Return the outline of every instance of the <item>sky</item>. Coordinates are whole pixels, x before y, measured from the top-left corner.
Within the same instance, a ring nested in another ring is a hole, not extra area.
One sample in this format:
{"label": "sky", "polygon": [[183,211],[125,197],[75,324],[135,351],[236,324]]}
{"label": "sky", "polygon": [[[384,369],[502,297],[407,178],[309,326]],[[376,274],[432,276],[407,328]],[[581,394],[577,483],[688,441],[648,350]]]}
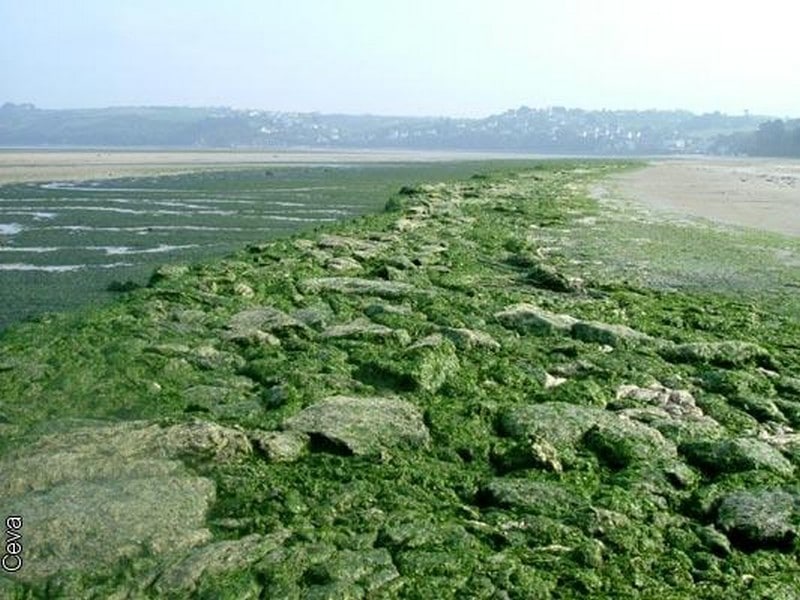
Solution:
{"label": "sky", "polygon": [[0,0],[0,102],[29,102],[44,108],[66,108],[147,105],[216,106],[284,111],[363,114],[483,117],[523,105],[535,108],[551,106],[592,109],[680,109],[800,117],[800,3],[791,1],[643,0],[301,0]]}

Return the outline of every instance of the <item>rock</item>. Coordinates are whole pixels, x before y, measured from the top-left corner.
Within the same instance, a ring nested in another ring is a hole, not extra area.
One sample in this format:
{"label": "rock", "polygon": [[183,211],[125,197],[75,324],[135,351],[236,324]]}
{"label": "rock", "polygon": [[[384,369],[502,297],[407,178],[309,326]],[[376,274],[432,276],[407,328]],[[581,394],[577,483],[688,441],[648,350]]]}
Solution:
{"label": "rock", "polygon": [[526,281],[537,288],[545,289],[557,292],[563,292],[568,293],[576,291],[575,286],[565,277],[559,273],[551,266],[542,264],[534,264],[531,268],[526,277]]}
{"label": "rock", "polygon": [[545,373],[545,378],[543,384],[544,388],[548,389],[560,386],[568,381],[566,378],[557,377],[552,375],[548,373]]}
{"label": "rock", "polygon": [[563,468],[556,448],[546,440],[533,436],[526,439],[517,440],[509,444],[504,444],[494,447],[492,454],[492,460],[502,471],[507,472],[521,469],[538,468],[558,473],[562,472]]}
{"label": "rock", "polygon": [[229,321],[227,325],[230,335],[242,332],[257,331],[273,333],[289,329],[304,329],[305,325],[301,322],[285,313],[272,307],[261,307],[240,312],[234,315]]}
{"label": "rock", "polygon": [[602,409],[559,402],[544,402],[546,403],[533,404],[513,409],[501,416],[500,427],[503,433],[512,437],[522,439],[532,436],[543,438],[560,450],[576,446],[591,427],[597,422],[607,422],[617,417]]}
{"label": "rock", "polygon": [[[205,515],[214,499],[214,484],[209,480],[184,473],[180,474],[128,478],[123,463],[118,463],[118,472],[109,478],[96,480],[75,479],[38,492],[14,496],[0,496],[0,509],[5,514],[15,514],[19,507],[24,507],[25,529],[36,533],[25,538],[25,567],[16,575],[23,580],[35,580],[50,576],[60,571],[79,569],[88,573],[96,572],[119,561],[136,558],[144,554],[161,555],[183,550],[208,541],[212,534],[204,527]],[[54,456],[41,464],[42,469],[59,468],[59,459]]]}
{"label": "rock", "polygon": [[297,310],[292,313],[291,317],[303,323],[309,327],[316,329],[321,329],[327,327],[334,318],[334,313],[328,304],[324,302],[319,302],[311,306]]}
{"label": "rock", "polygon": [[327,261],[326,268],[333,271],[358,271],[363,269],[360,263],[354,259],[347,257],[336,257]]}
{"label": "rock", "polygon": [[713,475],[753,470],[766,470],[774,472],[785,477],[791,477],[794,472],[794,467],[780,452],[768,444],[753,438],[736,438],[731,440],[687,443],[680,446],[680,451],[686,458],[689,463],[694,465]]}
{"label": "rock", "polygon": [[504,327],[517,330],[521,333],[531,333],[541,335],[556,333],[568,333],[576,322],[578,321],[569,315],[553,313],[530,304],[520,303],[509,307],[503,311],[499,312],[494,315]]}
{"label": "rock", "polygon": [[702,418],[704,415],[702,410],[696,406],[694,398],[691,393],[685,390],[677,390],[668,388],[656,383],[646,388],[630,385],[623,385],[617,391],[616,400],[631,400],[636,402],[661,408],[669,415],[677,419],[694,418]]}
{"label": "rock", "polygon": [[624,325],[617,325],[588,321],[577,321],[571,328],[571,333],[574,338],[586,342],[604,344],[615,347],[631,341],[645,341],[653,338]]}
{"label": "rock", "polygon": [[425,447],[429,442],[429,434],[419,411],[413,404],[394,398],[361,398],[341,396],[334,396],[323,400],[306,408],[284,422],[285,430],[304,432],[314,437],[321,438],[336,448],[343,448],[348,453],[359,455],[378,455],[383,448],[401,447],[418,448]]}
{"label": "rock", "polygon": [[144,554],[157,555],[178,552],[209,541],[211,534],[204,526],[205,516],[215,497],[214,482],[192,474],[175,458],[189,458],[193,460],[231,460],[250,453],[250,443],[242,432],[211,423],[195,422],[165,427],[146,422],[127,422],[118,424],[87,427],[47,435],[4,459],[0,467],[4,484],[0,490],[0,511],[12,515],[16,507],[25,507],[25,525],[37,533],[26,539],[26,567],[20,576],[32,580],[46,577],[65,569],[79,569],[89,572]]}
{"label": "rock", "polygon": [[532,514],[556,518],[567,518],[572,516],[579,510],[587,505],[574,491],[560,484],[555,483],[515,478],[497,478],[492,481],[479,492],[479,503],[485,505],[521,509]]}
{"label": "rock", "polygon": [[500,345],[492,336],[487,333],[464,328],[454,328],[446,327],[441,329],[442,334],[452,341],[458,349],[467,349],[477,347],[481,347],[491,349],[499,349]]}
{"label": "rock", "polygon": [[172,280],[177,279],[189,273],[189,266],[177,264],[168,265],[163,265],[157,268],[152,274],[149,281],[150,285],[166,280]]}
{"label": "rock", "polygon": [[728,396],[728,403],[742,410],[761,422],[767,422],[786,423],[787,419],[777,405],[772,399],[755,394],[747,393]]}
{"label": "rock", "polygon": [[623,468],[637,462],[664,462],[677,458],[677,450],[674,444],[663,437],[659,431],[641,423],[624,419],[595,424],[588,430],[583,439],[585,446],[594,452],[602,462],[609,464],[612,468]]}
{"label": "rock", "polygon": [[530,439],[542,440],[557,451],[551,459],[561,464],[567,466],[575,460],[578,446],[586,432],[597,422],[603,422],[616,417],[602,409],[559,402],[548,402],[520,407],[501,415],[499,426],[501,433],[522,441]]}
{"label": "rock", "polygon": [[755,362],[757,364],[767,367],[771,366],[772,360],[768,351],[757,344],[739,341],[726,341],[722,342],[703,342],[664,346],[660,352],[665,359],[675,362],[679,362],[713,364],[725,367],[740,366]]}
{"label": "rock", "polygon": [[453,343],[437,334],[426,337],[409,346],[403,354],[404,363],[400,368],[402,374],[413,382],[414,387],[434,394],[444,384],[448,377],[456,373],[461,367]]}
{"label": "rock", "polygon": [[677,444],[696,441],[705,441],[725,437],[728,433],[717,421],[705,415],[701,417],[680,418],[659,407],[644,407],[640,408],[627,408],[616,411],[619,415],[627,419],[638,421],[658,430],[666,438]]}
{"label": "rock", "polygon": [[562,462],[570,462],[574,457],[578,446],[584,444],[615,467],[623,467],[633,462],[658,460],[665,462],[673,461],[677,454],[675,445],[664,437],[656,430],[641,423],[622,418],[604,409],[558,402],[549,402],[516,408],[502,415],[499,424],[502,433],[523,440],[531,437],[548,441],[558,452],[558,459]]}
{"label": "rock", "polygon": [[413,286],[407,283],[392,281],[367,279],[350,277],[328,277],[326,278],[313,278],[301,282],[300,287],[304,293],[314,293],[328,291],[346,294],[371,295],[389,298],[397,298],[422,293]]}
{"label": "rock", "polygon": [[309,441],[308,435],[301,432],[287,431],[285,432],[263,432],[251,433],[250,438],[256,448],[261,451],[269,462],[293,462],[299,459],[308,451]]}
{"label": "rock", "polygon": [[731,538],[734,543],[746,549],[778,547],[788,549],[798,533],[798,497],[794,494],[778,489],[764,489],[760,490],[736,492],[729,494],[722,499],[717,510],[716,525]]}
{"label": "rock", "polygon": [[224,540],[193,549],[188,555],[165,568],[160,574],[152,587],[159,595],[192,594],[202,580],[212,579],[228,573],[246,570],[268,553],[279,547],[292,534],[287,530],[280,530],[266,536],[252,534],[237,540]]}
{"label": "rock", "polygon": [[349,323],[345,324],[331,326],[322,332],[322,337],[330,339],[339,338],[370,339],[381,339],[394,338],[407,343],[410,339],[406,331],[400,330],[397,331],[386,326],[374,323],[365,318],[358,318]]}
{"label": "rock", "polygon": [[721,557],[728,556],[732,551],[730,543],[727,537],[712,526],[707,526],[701,527],[697,526],[694,530],[700,541],[704,546],[714,554]]}
{"label": "rock", "polygon": [[317,243],[318,247],[329,250],[335,250],[339,252],[348,252],[360,258],[365,259],[371,258],[379,253],[381,248],[381,244],[365,240],[337,235],[322,235]]}
{"label": "rock", "polygon": [[245,298],[251,298],[255,296],[254,290],[249,285],[239,282],[234,285],[233,290],[235,294],[241,296]]}

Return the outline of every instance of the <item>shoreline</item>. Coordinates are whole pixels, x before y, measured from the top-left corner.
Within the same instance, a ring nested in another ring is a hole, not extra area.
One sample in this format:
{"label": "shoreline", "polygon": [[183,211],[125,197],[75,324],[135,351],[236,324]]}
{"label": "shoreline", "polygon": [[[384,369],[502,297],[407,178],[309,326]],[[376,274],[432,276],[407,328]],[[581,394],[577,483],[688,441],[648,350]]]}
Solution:
{"label": "shoreline", "polygon": [[613,192],[623,198],[646,206],[651,209],[707,219],[725,224],[748,227],[785,235],[800,236],[800,161],[785,159],[709,159],[704,161],[690,160],[657,161],[642,169],[617,175],[609,180]]}

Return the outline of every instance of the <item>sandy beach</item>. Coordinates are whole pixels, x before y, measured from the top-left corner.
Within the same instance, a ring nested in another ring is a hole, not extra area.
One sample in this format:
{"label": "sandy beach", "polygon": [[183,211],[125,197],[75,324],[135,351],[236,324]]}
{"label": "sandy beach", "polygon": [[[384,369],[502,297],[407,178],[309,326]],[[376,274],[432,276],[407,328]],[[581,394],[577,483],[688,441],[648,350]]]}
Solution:
{"label": "sandy beach", "polygon": [[315,151],[245,151],[241,150],[181,151],[73,150],[0,150],[0,184],[34,181],[79,181],[131,176],[151,176],[210,170],[314,164],[427,162],[538,158],[533,155],[479,152],[417,151]]}
{"label": "sandy beach", "polygon": [[791,235],[800,236],[800,161],[785,159],[708,159],[665,160],[652,163],[646,168],[615,177],[611,182],[617,194],[626,199],[636,201],[654,209],[709,219],[717,222],[754,228]]}

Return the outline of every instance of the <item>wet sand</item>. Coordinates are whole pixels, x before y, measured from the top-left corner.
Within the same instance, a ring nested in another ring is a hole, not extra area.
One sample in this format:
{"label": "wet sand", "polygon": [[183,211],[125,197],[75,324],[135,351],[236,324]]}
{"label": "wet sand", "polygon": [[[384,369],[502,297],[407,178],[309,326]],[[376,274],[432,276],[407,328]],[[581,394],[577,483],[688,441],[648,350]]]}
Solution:
{"label": "wet sand", "polygon": [[800,161],[784,159],[709,159],[665,160],[651,163],[648,167],[614,177],[611,181],[617,195],[641,203],[650,208],[707,219],[722,223],[750,227],[778,233],[800,236]]}
{"label": "wet sand", "polygon": [[534,155],[499,153],[415,151],[264,151],[166,151],[162,150],[144,151],[111,150],[107,151],[78,150],[72,151],[50,150],[0,150],[0,184],[33,181],[78,181],[130,176],[150,176],[210,170],[313,164],[389,163],[541,158]]}

